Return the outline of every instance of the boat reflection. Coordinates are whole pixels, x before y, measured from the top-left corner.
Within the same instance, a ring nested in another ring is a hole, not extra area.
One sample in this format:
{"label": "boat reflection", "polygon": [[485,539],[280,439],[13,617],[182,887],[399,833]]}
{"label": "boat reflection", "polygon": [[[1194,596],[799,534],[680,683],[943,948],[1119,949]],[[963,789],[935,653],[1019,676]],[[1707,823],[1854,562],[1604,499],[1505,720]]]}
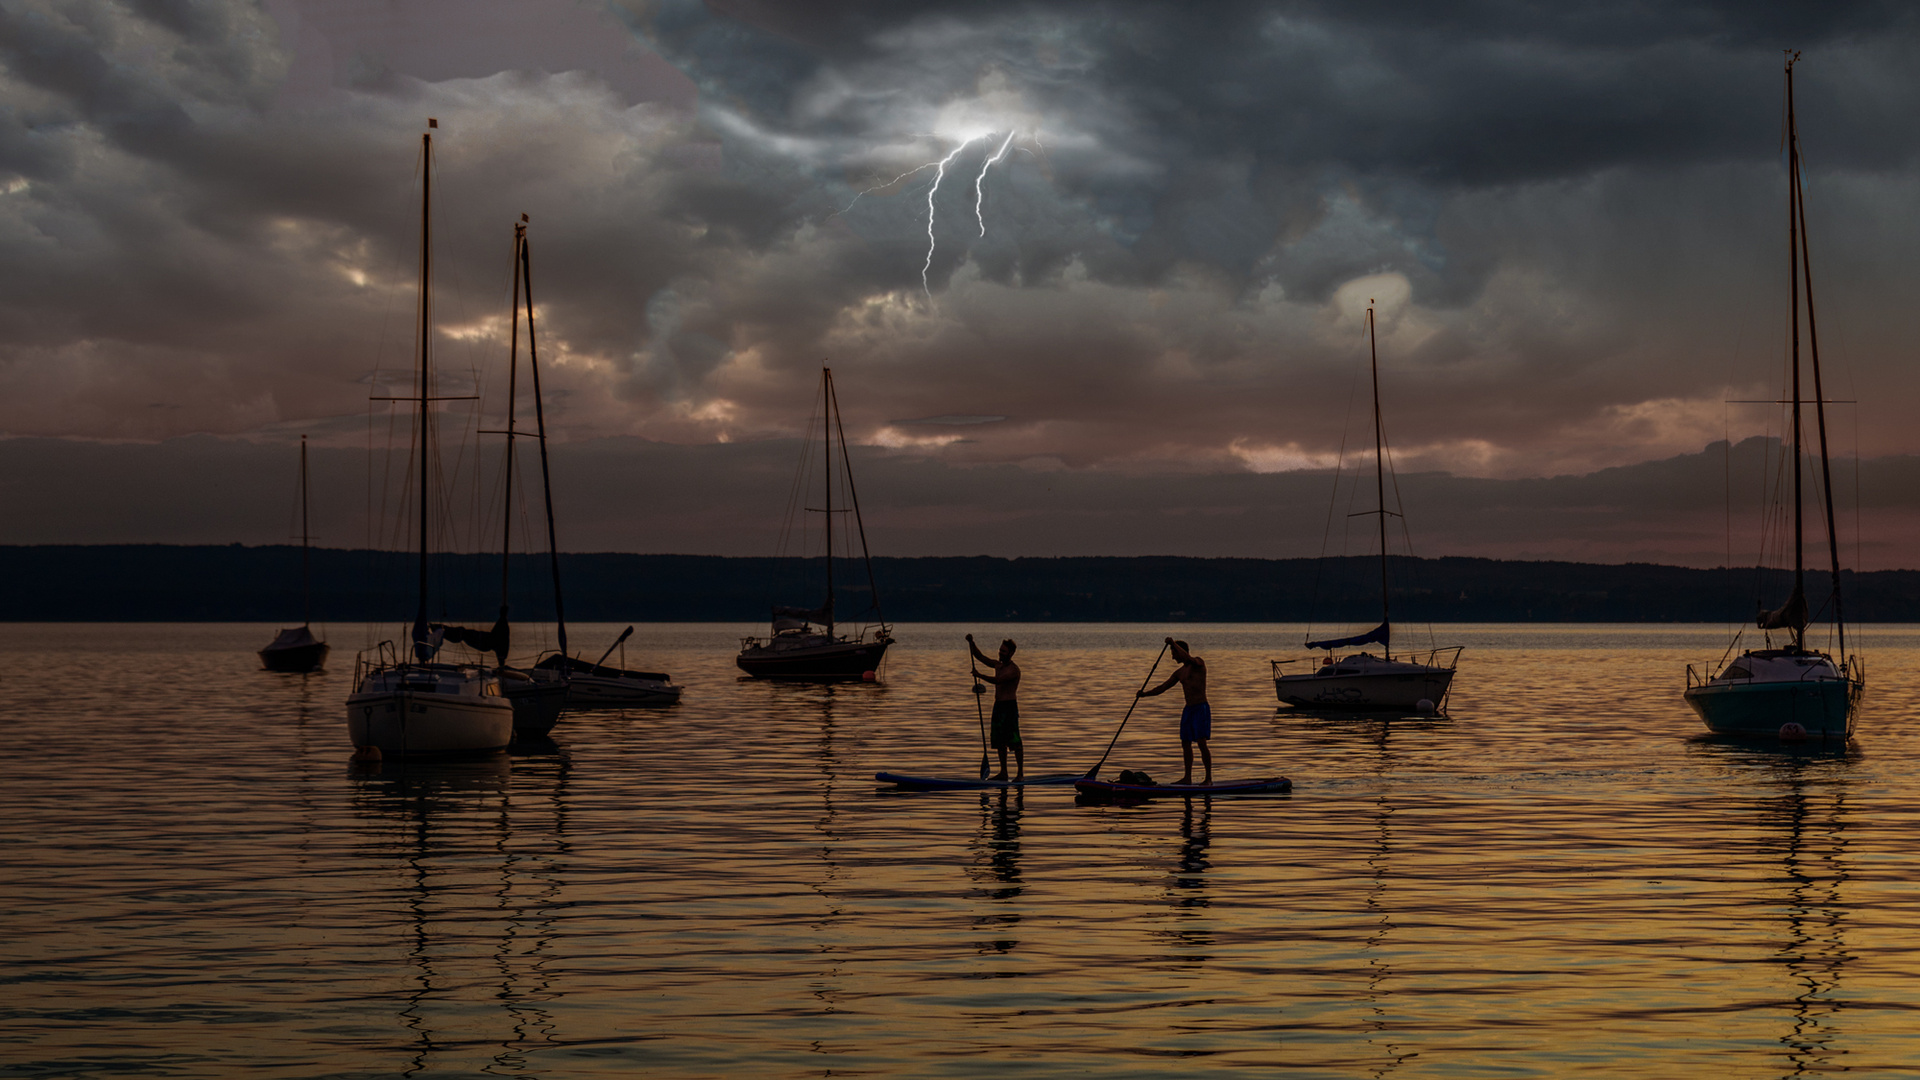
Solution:
{"label": "boat reflection", "polygon": [[405,959],[391,985],[371,987],[370,996],[398,1001],[395,1019],[404,1036],[394,1049],[401,1058],[378,1071],[405,1074],[466,1070],[478,1049],[492,1046],[488,1070],[535,1076],[533,1054],[562,1040],[550,1003],[557,995],[551,965],[567,864],[572,853],[567,788],[572,761],[556,745],[548,744],[477,759],[375,763],[352,771],[351,805],[363,828],[366,853],[392,872],[396,922],[404,927]]}
{"label": "boat reflection", "polygon": [[1846,863],[1848,812],[1844,777],[1817,775],[1826,771],[1817,760],[1798,759],[1782,763],[1775,781],[1780,793],[1760,803],[1761,822],[1779,830],[1786,935],[1776,956],[1794,990],[1791,1028],[1778,1038],[1792,1067],[1786,1077],[1835,1070],[1846,1051],[1837,1044],[1842,1033],[1837,1022],[1845,1003],[1840,992],[1842,978],[1852,955],[1846,944],[1844,918],[1849,907],[1841,895],[1850,875]]}

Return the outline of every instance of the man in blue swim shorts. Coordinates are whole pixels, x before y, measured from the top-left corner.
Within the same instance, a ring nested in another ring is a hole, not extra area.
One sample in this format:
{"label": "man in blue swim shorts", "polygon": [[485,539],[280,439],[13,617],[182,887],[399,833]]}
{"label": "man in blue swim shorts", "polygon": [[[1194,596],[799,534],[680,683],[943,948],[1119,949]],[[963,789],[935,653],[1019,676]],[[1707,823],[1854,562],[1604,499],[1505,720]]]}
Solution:
{"label": "man in blue swim shorts", "polygon": [[1153,689],[1140,692],[1139,696],[1155,696],[1165,692],[1177,683],[1183,687],[1185,702],[1181,717],[1179,733],[1182,744],[1185,772],[1177,784],[1190,786],[1195,744],[1199,747],[1205,774],[1204,784],[1211,784],[1211,760],[1208,742],[1211,736],[1210,707],[1206,697],[1206,670],[1204,661],[1190,653],[1186,642],[1169,638],[1166,642],[1174,658],[1181,666],[1163,683]]}

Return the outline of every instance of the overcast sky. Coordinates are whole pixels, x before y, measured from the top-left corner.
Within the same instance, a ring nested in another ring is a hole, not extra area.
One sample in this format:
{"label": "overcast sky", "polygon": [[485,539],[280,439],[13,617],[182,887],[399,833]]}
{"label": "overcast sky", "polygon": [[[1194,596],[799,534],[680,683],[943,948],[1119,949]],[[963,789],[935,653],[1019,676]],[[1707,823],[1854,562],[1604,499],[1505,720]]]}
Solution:
{"label": "overcast sky", "polygon": [[[1172,554],[1314,554],[1320,540],[1220,544],[1199,524],[1115,534],[1157,498],[1201,488],[1250,513],[1293,486],[1318,492],[1298,513],[1325,522],[1328,466],[1368,442],[1362,312],[1376,302],[1385,413],[1420,553],[1707,561],[1721,534],[1677,536],[1661,480],[1716,441],[1780,434],[1779,410],[1732,401],[1778,398],[1784,362],[1786,275],[1781,49],[1793,46],[1824,362],[1838,454],[1861,454],[1868,565],[1902,565],[1912,489],[1870,490],[1920,449],[1915,251],[1920,250],[1920,71],[1913,8],[1873,3],[1072,3],[707,0],[267,0],[2,1],[0,25],[0,431],[20,442],[0,458],[55,470],[2,484],[73,492],[0,531],[0,540],[219,539],[193,498],[107,505],[89,498],[131,471],[160,476],[205,434],[229,440],[261,492],[279,492],[289,443],[304,431],[340,453],[386,443],[386,408],[366,398],[411,369],[421,130],[434,117],[440,363],[499,411],[512,222],[529,213],[554,445],[631,478],[670,461],[686,491],[674,526],[649,535],[593,526],[578,547],[758,553],[742,523],[780,513],[737,474],[804,432],[822,359],[834,365],[849,430],[877,476],[914,479],[871,515],[898,553],[1068,554],[1145,547]],[[1461,511],[1470,491],[1539,491],[1611,468],[1665,462],[1603,475],[1653,486],[1615,492],[1593,525],[1527,535]],[[1724,499],[1693,484],[1688,511],[1724,518]],[[1057,488],[1089,501],[1072,515],[1032,493]],[[284,500],[229,533],[251,542]],[[988,526],[997,489],[1013,504],[999,532]]]}

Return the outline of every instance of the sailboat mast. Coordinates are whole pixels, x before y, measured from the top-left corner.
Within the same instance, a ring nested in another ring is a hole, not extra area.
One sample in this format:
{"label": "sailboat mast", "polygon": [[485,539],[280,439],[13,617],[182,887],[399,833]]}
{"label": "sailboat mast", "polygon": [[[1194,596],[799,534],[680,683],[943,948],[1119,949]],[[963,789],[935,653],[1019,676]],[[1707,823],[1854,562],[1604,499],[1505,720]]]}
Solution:
{"label": "sailboat mast", "polygon": [[509,386],[505,430],[505,485],[503,499],[503,525],[501,580],[501,606],[503,613],[509,605],[510,559],[513,512],[513,488],[516,470],[517,358],[519,305],[522,285],[520,253],[525,240],[525,224],[515,223],[513,252],[513,288],[510,317]]}
{"label": "sailboat mast", "polygon": [[525,215],[519,228],[519,277],[523,283],[528,329],[529,363],[535,407],[550,558],[550,567],[553,584],[558,646],[563,657],[569,656],[552,498],[548,444],[537,359],[534,306],[532,295],[529,245],[525,236]]}
{"label": "sailboat mast", "polygon": [[300,483],[303,595],[303,625],[310,626],[311,588],[310,565],[310,553],[307,436],[303,434],[300,451]]}
{"label": "sailboat mast", "polygon": [[[1373,401],[1373,413],[1376,441],[1376,489],[1378,504],[1378,522],[1379,528],[1382,626],[1389,625],[1389,615],[1386,512],[1384,500],[1384,445],[1379,390],[1377,352],[1377,335],[1374,310],[1371,305],[1367,310],[1367,324],[1370,348]],[[1388,629],[1388,642],[1382,642],[1383,650],[1391,659],[1390,633]]]}
{"label": "sailboat mast", "polygon": [[833,399],[831,369],[823,366],[822,399],[822,421],[824,452],[826,567],[827,595],[827,633],[831,637],[834,629],[833,542],[832,471],[832,405]]}
{"label": "sailboat mast", "polygon": [[[1800,278],[1798,148],[1793,136],[1794,121],[1792,75],[1792,58],[1789,54],[1786,70],[1788,117],[1789,195],[1789,259],[1791,304],[1790,345],[1792,405],[1792,449],[1794,464],[1795,596],[1804,597],[1804,533],[1802,495],[1803,469],[1802,410],[1800,372]],[[1793,641],[1796,649],[1804,646],[1804,627],[1793,627]]]}
{"label": "sailboat mast", "polygon": [[431,388],[430,363],[431,301],[430,206],[432,147],[430,132],[423,132],[423,196],[420,274],[419,410],[420,446],[419,474],[418,601],[416,621],[416,654],[424,636],[428,613],[429,465],[431,454],[430,404]]}
{"label": "sailboat mast", "polygon": [[837,401],[837,392],[830,389],[831,403],[835,426],[839,439],[843,464],[848,482],[851,505],[862,547],[863,560],[869,581],[870,593],[876,618],[884,625],[884,617],[880,610],[876,580],[873,573],[871,555],[864,532],[864,525],[857,497],[857,488],[850,465],[843,421]]}
{"label": "sailboat mast", "polygon": [[1792,57],[1788,63],[1788,133],[1792,166],[1791,181],[1794,187],[1801,274],[1806,296],[1809,357],[1814,383],[1816,422],[1820,450],[1825,519],[1829,543],[1831,585],[1838,650],[1844,663],[1846,653],[1844,621],[1836,525],[1824,408],[1824,393],[1821,366],[1819,358],[1815,309],[1807,235],[1802,171],[1797,139],[1797,125],[1791,91]]}

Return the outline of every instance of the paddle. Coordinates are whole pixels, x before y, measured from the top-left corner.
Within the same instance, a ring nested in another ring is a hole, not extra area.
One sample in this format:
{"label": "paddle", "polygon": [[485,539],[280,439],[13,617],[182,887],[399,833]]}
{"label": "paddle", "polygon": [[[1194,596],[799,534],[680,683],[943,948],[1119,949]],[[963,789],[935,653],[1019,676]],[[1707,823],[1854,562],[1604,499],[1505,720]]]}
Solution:
{"label": "paddle", "polygon": [[[1122,722],[1101,758],[1085,775],[1084,779],[1095,780],[1108,757],[1141,697],[1141,693],[1137,692]],[[1164,656],[1169,645],[1165,643],[1156,658],[1146,677],[1141,684],[1140,691],[1144,691],[1151,680],[1159,662]]]}
{"label": "paddle", "polygon": [[[973,693],[975,697],[977,718],[979,723],[982,752],[979,767],[979,777],[984,780],[989,774],[990,765],[982,701],[984,690],[976,674],[973,680]],[[970,672],[973,672],[973,639],[970,634],[966,636],[969,646],[969,656]]]}
{"label": "paddle", "polygon": [[594,667],[600,667],[619,645],[630,637],[634,630],[634,626],[628,626],[609,647]]}

